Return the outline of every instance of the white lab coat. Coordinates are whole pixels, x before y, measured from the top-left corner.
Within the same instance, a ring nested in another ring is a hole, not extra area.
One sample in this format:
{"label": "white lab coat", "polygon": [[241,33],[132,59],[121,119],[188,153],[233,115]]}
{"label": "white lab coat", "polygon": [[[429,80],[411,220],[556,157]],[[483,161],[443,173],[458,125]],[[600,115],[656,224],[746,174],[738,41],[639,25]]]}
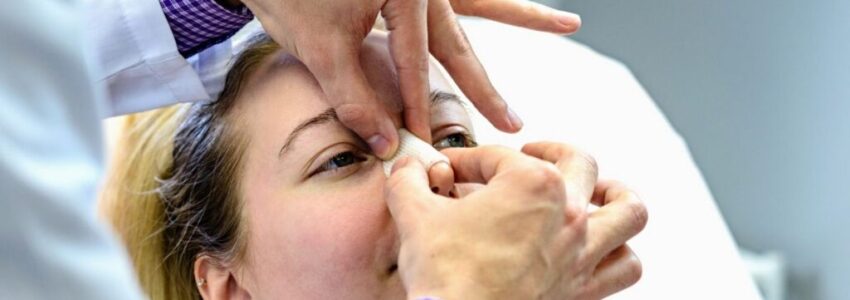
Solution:
{"label": "white lab coat", "polygon": [[140,299],[141,294],[125,254],[103,225],[97,222],[95,214],[95,192],[103,164],[100,125],[102,92],[93,87],[83,48],[83,15],[76,1],[39,0],[35,1],[19,1],[0,10],[0,154],[0,277],[0,299]]}
{"label": "white lab coat", "polygon": [[96,81],[107,87],[109,97],[106,114],[110,116],[145,110],[178,102],[205,100],[210,99],[199,77],[193,68],[179,53],[168,24],[157,0],[86,0],[86,30],[92,36],[93,50],[98,61],[98,66],[94,76]]}

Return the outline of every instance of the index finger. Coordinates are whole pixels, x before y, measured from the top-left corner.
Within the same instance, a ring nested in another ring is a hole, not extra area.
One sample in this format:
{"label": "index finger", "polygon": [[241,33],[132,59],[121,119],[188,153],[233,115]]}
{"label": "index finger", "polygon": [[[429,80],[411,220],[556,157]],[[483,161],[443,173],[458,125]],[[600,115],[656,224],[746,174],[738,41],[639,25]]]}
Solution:
{"label": "index finger", "polygon": [[516,114],[508,108],[507,104],[493,86],[456,19],[454,12],[447,0],[429,0],[428,7],[429,50],[443,66],[458,86],[480,112],[499,130],[507,132],[517,132],[523,127],[522,122]]}
{"label": "index finger", "polygon": [[522,149],[522,152],[554,164],[562,173],[567,193],[571,200],[579,201],[580,207],[585,208],[592,198],[598,177],[598,168],[595,159],[591,156],[577,149],[566,144],[550,142],[527,143]]}
{"label": "index finger", "polygon": [[430,119],[430,108],[428,96],[429,87],[428,80],[428,52],[427,47],[428,41],[426,17],[427,4],[425,0],[388,0],[382,11],[389,33],[389,46],[391,55],[398,73],[399,83],[404,109],[404,117],[406,128],[420,138],[426,141],[431,142]]}
{"label": "index finger", "polygon": [[589,215],[587,233],[588,238],[586,248],[588,254],[593,261],[599,261],[606,255],[616,248],[623,245],[630,239],[638,234],[646,226],[648,219],[647,208],[636,194],[621,184],[614,182],[603,182],[597,187],[597,191],[594,195],[594,202],[600,204],[600,208]]}

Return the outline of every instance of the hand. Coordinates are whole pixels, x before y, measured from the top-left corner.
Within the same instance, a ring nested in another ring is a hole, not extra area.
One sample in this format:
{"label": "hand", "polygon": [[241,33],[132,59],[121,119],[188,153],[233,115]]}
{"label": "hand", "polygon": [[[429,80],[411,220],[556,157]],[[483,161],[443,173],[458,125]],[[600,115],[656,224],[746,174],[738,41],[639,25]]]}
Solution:
{"label": "hand", "polygon": [[509,108],[492,85],[456,21],[452,5],[456,5],[465,13],[493,18],[505,22],[558,32],[572,32],[578,28],[580,21],[565,14],[555,13],[533,4],[508,0],[383,0],[242,0],[244,4],[257,16],[267,33],[288,52],[299,58],[316,77],[329,102],[342,122],[366,140],[377,155],[385,159],[394,153],[398,143],[397,131],[388,114],[376,100],[375,92],[369,86],[360,65],[359,52],[362,41],[373,25],[379,12],[385,20],[389,31],[390,49],[398,74],[406,127],[422,139],[430,141],[428,90],[428,49],[443,65],[461,89],[489,121],[500,130],[516,133],[522,126],[522,122]]}
{"label": "hand", "polygon": [[557,286],[559,299],[600,299],[622,290],[636,283],[642,275],[642,265],[632,250],[626,245],[626,241],[638,234],[645,227],[648,217],[646,208],[635,193],[620,183],[612,181],[597,182],[597,165],[594,158],[565,144],[546,142],[540,142],[524,145],[522,152],[553,164],[561,171],[568,196],[584,212],[589,201],[600,208],[587,216],[587,243],[582,254],[577,260],[584,268],[572,278],[585,278],[581,280],[562,280],[562,284]]}
{"label": "hand", "polygon": [[[603,297],[633,284],[640,275],[640,264],[627,247],[619,247],[640,230],[646,220],[622,209],[636,202],[634,194],[616,184],[600,185],[600,191],[594,195],[596,169],[593,160],[574,151],[543,151],[556,165],[501,147],[480,147],[473,149],[452,149],[444,151],[452,162],[456,178],[461,182],[477,182],[487,184],[458,201],[432,194],[429,190],[426,171],[413,159],[396,168],[388,182],[387,201],[399,230],[402,244],[399,260],[399,271],[410,296],[432,295],[449,298],[462,295],[465,300],[473,296],[485,299],[578,299]],[[594,202],[604,206],[589,217],[584,206],[595,195]],[[569,195],[586,195],[587,199],[568,199],[564,184],[577,190]],[[547,145],[531,150],[552,148]],[[569,149],[566,145],[555,144],[560,148]]]}
{"label": "hand", "polygon": [[[552,165],[515,151],[497,147],[481,147],[468,150],[448,152],[456,178],[462,182],[486,183],[486,186],[459,200],[440,196],[431,192],[425,168],[416,160],[405,158],[397,162],[387,183],[386,200],[398,228],[401,244],[398,262],[400,275],[410,298],[425,295],[438,296],[442,299],[533,299],[542,294],[552,283],[555,277],[552,270],[563,262],[562,247],[576,247],[584,244],[583,234],[566,235],[561,233],[566,217],[564,213],[566,201],[561,175]],[[575,229],[583,230],[583,219]],[[571,209],[576,214],[581,213],[576,209]]]}

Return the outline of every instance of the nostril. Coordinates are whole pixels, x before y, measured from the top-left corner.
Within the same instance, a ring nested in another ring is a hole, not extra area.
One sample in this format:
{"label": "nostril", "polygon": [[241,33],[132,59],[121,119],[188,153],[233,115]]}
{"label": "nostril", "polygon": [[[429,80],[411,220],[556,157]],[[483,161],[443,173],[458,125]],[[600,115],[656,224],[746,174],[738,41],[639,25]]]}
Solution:
{"label": "nostril", "polygon": [[431,190],[433,193],[438,194],[439,194],[440,189],[438,188],[440,187],[434,186],[436,187],[432,187]]}

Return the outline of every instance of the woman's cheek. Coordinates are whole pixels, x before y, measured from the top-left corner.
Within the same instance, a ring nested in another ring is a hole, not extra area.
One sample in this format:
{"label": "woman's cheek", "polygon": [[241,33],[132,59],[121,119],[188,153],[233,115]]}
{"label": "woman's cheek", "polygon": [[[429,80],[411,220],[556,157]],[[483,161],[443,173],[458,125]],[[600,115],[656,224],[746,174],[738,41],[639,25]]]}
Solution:
{"label": "woman's cheek", "polygon": [[[383,198],[385,178],[380,168],[373,168],[357,178],[347,178],[342,182],[336,182],[319,189],[303,193],[291,193],[286,201],[285,216],[278,220],[278,233],[272,234],[284,242],[290,257],[299,267],[295,268],[300,276],[312,278],[312,285],[319,284],[330,288],[347,286],[354,282],[363,282],[364,277],[374,278],[372,271],[379,270],[384,267],[385,259],[376,257],[383,253],[390,253],[385,248],[391,248],[394,241],[387,241],[390,234],[394,239],[394,226]],[[293,261],[289,261],[288,266],[292,266]]]}
{"label": "woman's cheek", "polygon": [[383,190],[386,179],[380,168],[370,168],[363,176],[348,183],[327,191],[322,197],[323,201],[333,204],[323,211],[322,223],[316,225],[321,227],[327,240],[322,242],[334,245],[335,251],[329,259],[334,260],[343,271],[368,269],[374,263],[376,248],[380,247],[379,241],[384,240],[389,229],[394,229],[388,209],[383,198]]}

